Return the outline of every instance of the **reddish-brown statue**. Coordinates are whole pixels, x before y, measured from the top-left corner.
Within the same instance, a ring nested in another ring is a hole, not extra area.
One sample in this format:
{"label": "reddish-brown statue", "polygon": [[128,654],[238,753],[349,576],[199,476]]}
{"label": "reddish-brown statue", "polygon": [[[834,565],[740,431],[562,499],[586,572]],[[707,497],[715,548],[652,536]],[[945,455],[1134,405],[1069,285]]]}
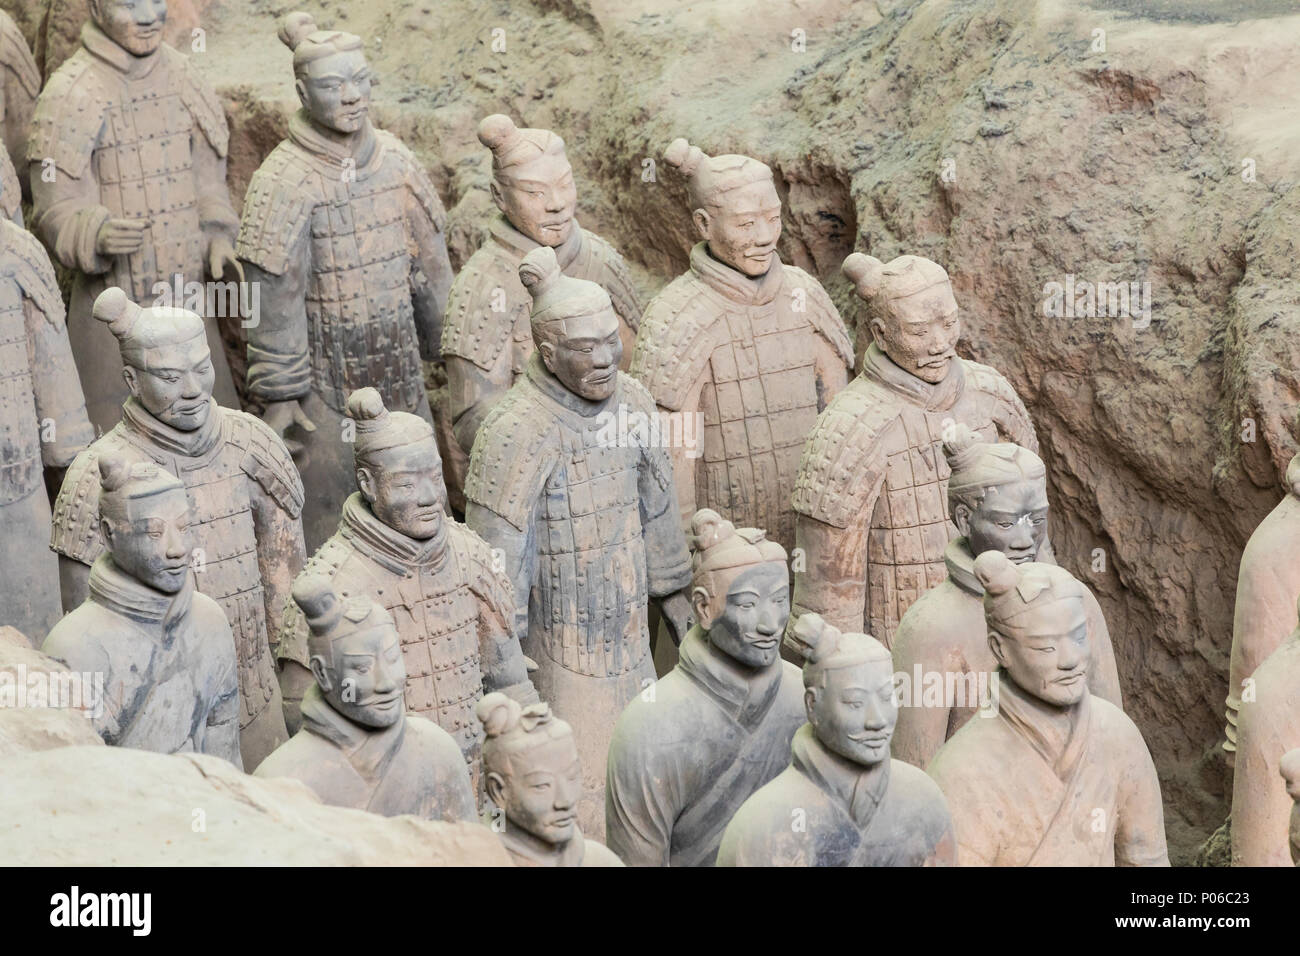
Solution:
{"label": "reddish-brown statue", "polygon": [[255,776],[292,777],[305,782],[325,803],[360,809],[387,816],[409,815],[452,822],[476,819],[474,792],[459,747],[450,735],[425,717],[408,714],[404,705],[405,665],[401,643],[392,615],[365,595],[342,596],[323,577],[306,572],[294,582],[292,597],[308,624],[307,651],[314,684],[307,689],[301,704],[302,728],[256,767]]}
{"label": "reddish-brown statue", "polygon": [[374,127],[369,118],[372,73],[357,35],[317,28],[309,14],[287,15],[278,35],[293,51],[294,84],[303,107],[289,119],[289,135],[267,158],[249,183],[239,235],[238,253],[250,280],[260,284],[260,315],[248,329],[248,390],[265,407],[264,421],[302,447],[295,457],[311,493],[303,514],[307,545],[317,547],[335,530],[339,508],[353,489],[352,451],[344,439],[347,395],[362,387],[376,387],[387,407],[432,420],[421,361],[436,358],[444,308],[452,276],[443,233],[445,213],[433,185],[415,155],[392,134]]}
{"label": "reddish-brown statue", "polygon": [[96,301],[93,314],[117,341],[131,395],[120,409],[121,422],[74,459],[55,503],[51,547],[58,553],[64,609],[71,610],[86,597],[90,567],[106,547],[100,528],[97,457],[109,450],[135,461],[154,462],[183,481],[189,495],[195,529],[193,562],[198,590],[218,601],[229,620],[238,652],[241,706],[240,739],[244,760],[251,768],[287,738],[273,647],[291,584],[304,559],[300,520],[304,489],[287,450],[277,434],[254,416],[217,405],[211,396],[214,368],[202,318],[179,308],[139,308],[120,289],[108,289]]}
{"label": "reddish-brown statue", "polygon": [[35,237],[10,222],[0,221],[0,412],[0,524],[3,528],[0,564],[0,623],[11,625],[38,642],[62,616],[57,558],[33,543],[49,539],[52,512],[42,472],[48,470],[52,485],[57,487],[63,470],[95,437],[87,416],[66,328],[64,306],[48,256]]}
{"label": "reddish-brown statue", "polygon": [[[848,380],[853,360],[847,328],[816,278],[780,260],[775,247],[781,234],[781,204],[769,166],[739,154],[710,157],[680,138],[665,150],[665,160],[687,177],[693,222],[700,238],[690,254],[690,269],[664,289],[646,308],[630,371],[647,386],[659,408],[680,418],[680,434],[696,441],[673,440],[671,449],[683,525],[698,508],[711,508],[738,524],[760,527],[787,549],[793,547],[795,518],[790,503],[804,443],[820,413]],[[701,415],[703,435],[694,429]]]}
{"label": "reddish-brown statue", "polygon": [[655,598],[677,639],[685,634],[689,608],[685,592],[691,576],[689,555],[676,511],[671,463],[662,448],[619,432],[618,421],[654,415],[654,403],[639,382],[617,370],[621,352],[620,323],[607,293],[596,283],[563,276],[553,249],[541,247],[525,254],[518,273],[533,297],[531,325],[536,347],[525,374],[488,414],[476,438],[466,481],[467,524],[500,553],[516,594],[516,628],[524,650],[539,666],[533,677],[539,695],[573,726],[583,767],[584,793],[578,819],[585,833],[603,838],[607,751],[614,724],[625,706],[655,679],[648,634],[648,601]]}
{"label": "reddish-brown statue", "polygon": [[493,152],[491,194],[500,214],[490,222],[486,239],[458,273],[452,285],[442,337],[442,351],[448,390],[438,409],[440,437],[452,506],[462,511],[464,471],[476,434],[488,411],[523,374],[534,347],[529,319],[533,302],[519,279],[519,264],[526,253],[542,246],[553,248],[563,274],[597,283],[608,293],[619,320],[626,369],[641,315],[642,305],[623,259],[607,241],[578,225],[576,218],[577,190],[563,140],[549,130],[520,128],[506,115],[493,114],[479,123],[478,140]]}
{"label": "reddish-brown statue", "polygon": [[846,259],[843,268],[871,309],[871,343],[862,355],[860,373],[816,420],[801,460],[792,503],[798,515],[796,543],[806,570],[795,575],[792,623],[803,611],[814,611],[843,631],[865,630],[891,648],[899,620],[915,600],[946,577],[945,548],[959,533],[948,517],[946,486],[949,470],[940,447],[945,430],[961,422],[987,441],[1008,440],[1036,453],[1037,443],[1030,417],[1009,383],[995,369],[959,358],[954,351],[961,331],[958,310],[946,270],[930,260],[906,254],[886,264],[857,252]]}
{"label": "reddish-brown statue", "polygon": [[[961,536],[949,542],[943,556],[948,576],[911,605],[899,624],[892,651],[902,700],[892,745],[892,755],[924,769],[943,743],[975,714],[993,681],[998,664],[990,651],[982,601],[983,589],[973,571],[975,554],[998,550],[1018,565],[1036,560],[1046,541],[1048,512],[1046,468],[1035,453],[1012,443],[984,443],[965,425],[957,424],[942,445],[951,472],[947,486],[948,512]],[[1080,581],[1089,626],[1088,637],[1092,658],[1087,677],[1090,693],[1123,707],[1111,638],[1101,609],[1090,589]]]}
{"label": "reddish-brown statue", "polygon": [[982,586],[989,645],[1000,671],[988,712],[970,720],[945,743],[926,770],[942,788],[952,813],[960,866],[1168,866],[1160,787],[1152,759],[1137,727],[1119,708],[1089,692],[1087,677],[1093,659],[1089,646],[1089,625],[1083,586],[1061,567],[1034,562],[1016,564],[1000,551],[987,551],[975,558],[974,574]]}
{"label": "reddish-brown statue", "polygon": [[[88,0],[90,18],[82,28],[80,48],[50,77],[37,102],[26,154],[33,200],[32,228],[55,257],[74,274],[68,325],[91,421],[105,432],[115,424],[128,393],[112,335],[90,315],[97,295],[108,287],[120,287],[134,303],[180,306],[191,298],[186,285],[241,274],[233,246],[238,223],[226,186],[228,131],[220,100],[188,59],[161,41],[167,9],[165,0]],[[234,384],[214,316],[206,318],[216,399],[223,405],[237,406]],[[186,299],[174,299],[178,287]]]}
{"label": "reddish-brown statue", "polygon": [[481,698],[476,711],[486,737],[483,747],[485,789],[491,805],[484,819],[499,836],[516,865],[527,867],[615,867],[624,865],[615,854],[600,843],[585,838],[577,822],[577,808],[583,792],[583,775],[578,749],[571,726],[555,717],[547,703],[536,702],[523,708],[516,700],[496,692]]}
{"label": "reddish-brown statue", "polygon": [[[477,784],[482,733],[473,708],[486,691],[501,690],[527,704],[537,700],[514,630],[515,607],[510,584],[481,537],[446,515],[441,463],[431,424],[416,415],[386,409],[377,390],[367,387],[351,394],[346,409],[356,428],[354,448],[357,491],[345,501],[337,532],[313,555],[304,569],[322,576],[344,596],[367,595],[393,615],[405,661],[405,702],[408,713],[431,718],[458,742]],[[279,646],[287,710],[291,710],[300,691],[310,685],[307,620],[296,607],[286,613]]]}

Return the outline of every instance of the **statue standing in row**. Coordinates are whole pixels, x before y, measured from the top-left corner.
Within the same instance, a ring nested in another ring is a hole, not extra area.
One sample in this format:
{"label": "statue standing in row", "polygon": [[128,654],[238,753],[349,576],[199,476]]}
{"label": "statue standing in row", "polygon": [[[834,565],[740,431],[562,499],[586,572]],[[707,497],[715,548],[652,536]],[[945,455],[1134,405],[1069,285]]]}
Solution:
{"label": "statue standing in row", "polygon": [[41,75],[24,37],[8,13],[0,10],[0,141],[4,170],[0,177],[0,203],[7,217],[21,225],[21,213],[15,214],[23,198],[31,199],[28,169],[26,164],[28,131],[42,83]]}
{"label": "statue standing in row", "polygon": [[140,308],[114,287],[97,298],[93,315],[117,339],[130,395],[119,411],[121,421],[78,456],[70,467],[55,504],[51,547],[58,553],[64,609],[69,611],[86,597],[90,568],[106,546],[100,531],[98,457],[113,451],[133,461],[154,462],[181,480],[190,496],[196,548],[192,559],[198,589],[219,602],[230,623],[238,653],[241,704],[240,723],[241,749],[248,766],[254,766],[287,737],[273,649],[292,582],[304,559],[300,516],[304,494],[299,475],[282,441],[269,427],[247,413],[219,406],[211,396],[215,372],[202,318],[180,308]]}
{"label": "statue standing in row", "polygon": [[525,372],[534,344],[530,328],[531,298],[519,278],[519,265],[526,254],[541,247],[552,247],[563,275],[596,283],[607,292],[619,321],[619,335],[624,348],[624,370],[638,329],[642,307],[624,260],[606,240],[580,227],[576,219],[577,190],[563,140],[549,130],[520,128],[506,115],[496,114],[484,118],[477,129],[480,142],[492,152],[491,196],[501,214],[492,220],[484,243],[461,268],[452,285],[441,349],[447,381],[446,400],[439,405],[439,428],[452,507],[464,510],[464,474],[475,437],[489,410]]}
{"label": "statue standing in row", "polygon": [[669,284],[647,307],[630,371],[646,385],[659,408],[682,416],[703,414],[702,446],[695,458],[685,442],[673,443],[672,455],[683,527],[698,508],[711,508],[739,523],[763,529],[787,550],[794,545],[794,515],[789,505],[804,443],[820,413],[847,381],[853,363],[849,337],[840,316],[817,280],[802,270],[782,262],[775,249],[781,234],[781,204],[769,166],[738,154],[711,157],[679,138],[665,151],[665,161],[686,175],[693,222],[701,240],[690,252],[690,270]]}
{"label": "statue standing in row", "polygon": [[249,280],[262,288],[260,314],[248,330],[248,392],[265,406],[264,421],[302,447],[296,461],[312,494],[302,519],[308,546],[317,547],[334,532],[339,508],[352,489],[352,455],[343,434],[347,396],[360,387],[376,387],[387,407],[432,420],[421,361],[435,359],[452,275],[444,238],[445,213],[436,192],[416,157],[394,135],[374,127],[369,118],[371,74],[359,37],[346,32],[318,30],[309,15],[295,12],[286,17],[279,36],[292,49],[296,91],[303,107],[289,120],[289,137],[273,150],[250,181],[239,231],[238,254]]}
{"label": "statue standing in row", "polygon": [[[91,314],[96,296],[108,287],[119,287],[137,305],[155,302],[188,284],[240,274],[233,246],[238,223],[226,186],[228,131],[220,100],[191,63],[161,40],[168,7],[165,0],[88,0],[90,18],[82,28],[80,48],[51,75],[37,102],[26,154],[33,200],[32,228],[56,259],[75,274],[67,323],[91,421],[104,432],[115,424],[128,393],[111,335]],[[204,322],[211,356],[214,393],[221,404],[238,407],[235,388],[214,316]],[[42,175],[47,161],[53,164],[54,176]]]}
{"label": "statue standing in row", "polygon": [[620,324],[608,294],[598,284],[562,275],[554,250],[542,246],[524,255],[518,274],[534,300],[530,322],[536,347],[525,374],[490,411],[476,437],[466,482],[467,524],[503,555],[516,599],[516,629],[525,651],[539,666],[532,678],[540,695],[574,726],[584,772],[584,795],[578,818],[586,834],[604,835],[606,757],[615,720],[633,697],[655,680],[648,633],[648,600],[656,599],[675,636],[684,636],[689,609],[684,591],[690,580],[689,555],[676,511],[672,467],[665,450],[616,434],[620,410],[635,418],[655,415],[654,404],[642,385],[617,369],[622,350]]}

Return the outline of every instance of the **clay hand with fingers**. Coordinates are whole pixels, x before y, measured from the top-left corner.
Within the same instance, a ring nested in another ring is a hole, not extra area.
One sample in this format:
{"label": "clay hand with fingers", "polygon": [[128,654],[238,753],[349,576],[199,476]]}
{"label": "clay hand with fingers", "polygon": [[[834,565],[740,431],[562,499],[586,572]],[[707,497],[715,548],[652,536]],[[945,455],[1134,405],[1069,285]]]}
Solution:
{"label": "clay hand with fingers", "polygon": [[216,280],[223,280],[228,272],[234,272],[236,281],[244,283],[244,275],[242,266],[237,259],[233,243],[225,235],[220,235],[212,239],[208,249],[207,266],[209,276]]}
{"label": "clay hand with fingers", "polygon": [[128,255],[138,252],[144,246],[144,231],[150,225],[146,219],[109,218],[100,227],[96,236],[96,252],[105,256]]}
{"label": "clay hand with fingers", "polygon": [[297,400],[288,400],[268,404],[262,416],[263,421],[272,428],[285,440],[285,444],[292,455],[299,455],[304,447],[302,443],[284,435],[286,431],[291,425],[297,425],[307,432],[314,432],[317,426],[307,415]]}

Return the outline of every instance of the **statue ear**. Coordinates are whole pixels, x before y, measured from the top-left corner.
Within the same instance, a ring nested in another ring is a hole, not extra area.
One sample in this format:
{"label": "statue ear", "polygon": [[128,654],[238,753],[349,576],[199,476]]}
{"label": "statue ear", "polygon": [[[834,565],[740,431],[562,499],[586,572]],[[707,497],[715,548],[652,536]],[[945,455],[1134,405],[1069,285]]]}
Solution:
{"label": "statue ear", "polygon": [[298,77],[295,81],[294,87],[301,104],[305,110],[308,108],[308,97],[306,83],[302,78]]}
{"label": "statue ear", "polygon": [[542,341],[537,343],[537,347],[542,357],[543,362],[547,369],[554,374],[555,370],[554,358],[556,349],[555,343],[548,341]]}
{"label": "statue ear", "polygon": [[713,617],[710,613],[710,597],[708,591],[702,587],[694,587],[691,593],[691,602],[696,621],[702,628],[707,629],[713,621]]}
{"label": "statue ear", "polygon": [[1006,667],[1007,657],[1003,642],[1005,639],[995,631],[989,630],[988,635],[989,647],[1000,667]]}
{"label": "statue ear", "polygon": [[968,537],[970,532],[970,521],[972,514],[970,507],[964,503],[958,502],[953,509],[953,520],[961,536]]}
{"label": "statue ear", "polygon": [[818,693],[818,689],[814,687],[805,688],[804,700],[806,716],[815,729],[818,722],[815,716],[815,706]]}
{"label": "statue ear", "polygon": [[706,240],[710,238],[711,217],[706,209],[698,208],[692,212],[692,220],[695,225],[700,238]]}
{"label": "statue ear", "polygon": [[100,534],[108,550],[111,552],[114,542],[114,532],[112,523],[107,518],[101,517],[99,524]]}
{"label": "statue ear", "polygon": [[882,351],[886,351],[886,341],[885,339],[886,327],[884,323],[881,319],[872,317],[869,324],[874,343]]}
{"label": "statue ear", "polygon": [[364,466],[358,466],[356,469],[356,479],[358,487],[368,503],[373,504],[376,498],[377,489],[375,479],[369,468]]}
{"label": "statue ear", "polygon": [[328,692],[333,689],[333,684],[326,666],[324,659],[321,655],[313,655],[309,661],[309,667],[317,683],[320,687],[322,691]]}
{"label": "statue ear", "polygon": [[138,370],[131,366],[124,364],[122,370],[123,378],[132,396],[138,399],[140,390],[138,374]]}
{"label": "statue ear", "polygon": [[493,202],[501,212],[505,213],[505,203],[504,196],[497,182],[493,179],[489,184],[490,192]]}
{"label": "statue ear", "polygon": [[496,772],[490,772],[485,775],[484,782],[486,794],[491,802],[496,806],[505,809],[505,793],[506,785],[503,776]]}

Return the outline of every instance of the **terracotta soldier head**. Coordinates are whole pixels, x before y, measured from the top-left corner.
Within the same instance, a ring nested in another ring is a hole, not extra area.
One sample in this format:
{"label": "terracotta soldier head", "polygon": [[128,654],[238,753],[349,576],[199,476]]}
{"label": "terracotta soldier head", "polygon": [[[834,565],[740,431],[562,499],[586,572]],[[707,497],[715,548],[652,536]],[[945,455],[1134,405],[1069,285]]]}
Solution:
{"label": "terracotta soldier head", "polygon": [[476,706],[476,714],[484,726],[485,736],[482,752],[486,793],[491,802],[503,811],[508,822],[548,844],[561,845],[576,835],[576,810],[583,791],[581,767],[575,740],[569,724],[555,717],[545,702],[524,707],[503,693],[495,692],[485,695]]}
{"label": "terracotta soldier head", "polygon": [[303,12],[293,12],[284,17],[278,33],[280,40],[292,50],[296,92],[303,107],[315,122],[324,128],[344,134],[357,133],[367,122],[371,95],[372,73],[365,58],[361,37],[342,31],[318,29],[311,15]]}
{"label": "terracotta soldier head", "polygon": [[147,56],[157,51],[163,41],[163,32],[168,12],[166,0],[88,0],[89,16],[101,30],[119,46],[134,56],[141,57]]}
{"label": "terracotta soldier head", "polygon": [[975,555],[994,550],[1001,552],[1016,564],[1034,561],[1047,536],[1048,503],[1045,465],[1035,453],[1013,443],[986,443],[966,425],[958,423],[943,443],[943,449],[951,470],[947,491],[950,516],[961,534],[967,538],[971,553]]}
{"label": "terracotta soldier head", "polygon": [[890,652],[880,642],[863,633],[843,633],[815,613],[806,613],[797,620],[789,638],[804,657],[803,676],[807,718],[818,740],[829,750],[857,764],[870,766],[890,758],[889,749],[898,714]]}
{"label": "terracotta soldier head", "polygon": [[324,698],[332,708],[356,724],[375,729],[390,727],[404,716],[404,693],[406,670],[395,625],[389,612],[366,596],[344,598],[335,593],[327,579],[315,574],[299,575],[292,588],[292,597],[303,612],[309,627],[308,643],[310,667]]}
{"label": "terracotta soldier head", "polygon": [[696,620],[715,648],[746,667],[765,668],[776,662],[789,613],[789,579],[784,547],[766,539],[762,529],[738,528],[711,509],[701,509],[694,515],[691,526],[692,574],[691,600]]}
{"label": "terracotta soldier head", "polygon": [[607,292],[597,283],[564,276],[553,249],[543,246],[526,254],[518,267],[520,279],[532,297],[531,326],[533,338],[545,366],[568,390],[589,401],[603,401],[612,395],[617,385],[618,368],[623,352],[619,322]]}
{"label": "terracotta soldier head", "polygon": [[983,599],[990,648],[1006,676],[1025,692],[1045,702],[1063,708],[1078,704],[1089,692],[1087,680],[1090,657],[1088,626],[1083,587],[1069,572],[1057,566],[1037,563],[1014,564],[1000,551],[987,551],[977,556],[973,571],[986,592]]}
{"label": "terracotta soldier head", "polygon": [[701,239],[707,242],[710,255],[749,277],[758,277],[767,273],[776,255],[776,246],[782,231],[781,204],[770,167],[750,157],[730,154],[711,157],[679,137],[664,152],[665,161],[686,176],[693,221]]}
{"label": "terracotta soldier head", "polygon": [[413,539],[428,540],[442,531],[446,497],[441,459],[432,427],[423,418],[404,412],[386,410],[378,390],[369,387],[355,390],[347,400],[347,414],[355,424],[354,458],[357,485],[376,517],[386,525]]}
{"label": "terracotta soldier head", "polygon": [[98,295],[93,306],[93,317],[106,323],[118,341],[123,365],[123,376],[133,397],[155,418],[180,431],[195,431],[208,421],[213,388],[216,377],[203,321],[195,312],[175,307],[140,307],[129,300],[122,288],[110,287]]}
{"label": "terracotta soldier head", "polygon": [[901,256],[886,264],[871,256],[855,253],[847,257],[841,271],[854,283],[857,294],[870,306],[870,328],[874,342],[896,365],[932,385],[943,381],[956,357],[955,348],[961,332],[958,307],[945,269],[931,260],[911,255]]}
{"label": "terracotta soldier head", "polygon": [[173,595],[184,588],[190,571],[190,507],[184,485],[175,477],[152,462],[132,462],[111,452],[103,454],[98,460],[101,484],[100,501],[100,532],[117,568],[146,586]]}
{"label": "terracotta soldier head", "polygon": [[1284,754],[1280,762],[1279,769],[1286,782],[1288,794],[1295,804],[1290,818],[1289,835],[1289,848],[1293,862],[1300,867],[1300,748]]}
{"label": "terracotta soldier head", "polygon": [[564,141],[549,130],[518,128],[507,115],[493,114],[483,119],[478,126],[478,138],[493,154],[491,193],[495,203],[513,227],[541,246],[558,247],[568,240],[575,226],[577,192],[572,169],[566,155]]}

